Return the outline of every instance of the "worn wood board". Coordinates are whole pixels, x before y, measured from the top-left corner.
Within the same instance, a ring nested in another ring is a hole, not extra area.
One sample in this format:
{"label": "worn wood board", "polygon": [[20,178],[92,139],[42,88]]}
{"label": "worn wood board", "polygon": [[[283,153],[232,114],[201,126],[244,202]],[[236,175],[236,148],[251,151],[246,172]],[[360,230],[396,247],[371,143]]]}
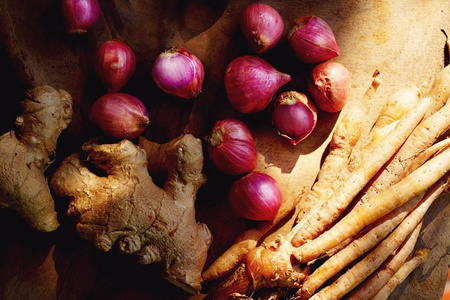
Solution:
{"label": "worn wood board", "polygon": [[[91,103],[105,92],[92,67],[96,50],[106,40],[116,37],[125,41],[134,49],[138,59],[136,73],[123,90],[139,97],[147,105],[153,122],[145,134],[149,139],[160,142],[167,141],[185,131],[201,138],[207,134],[215,120],[230,116],[242,118],[248,123],[255,137],[259,153],[258,169],[273,175],[282,185],[284,198],[293,197],[313,184],[333,128],[340,115],[321,113],[319,124],[311,137],[294,148],[276,134],[270,124],[270,115],[268,111],[253,116],[240,116],[228,106],[223,87],[223,73],[229,61],[239,55],[250,53],[244,42],[237,23],[240,11],[252,1],[179,1],[121,0],[101,1],[102,16],[95,28],[84,36],[67,36],[62,29],[58,0],[30,1],[0,0],[1,70],[5,100],[14,110],[0,110],[2,133],[12,128],[24,90],[33,86],[45,84],[68,90],[76,100],[74,121],[60,139],[55,166],[66,154],[79,150],[79,145],[89,137],[98,133],[88,122],[87,116]],[[279,10],[285,22],[285,35],[275,50],[263,56],[278,69],[292,75],[294,80],[284,88],[305,91],[305,75],[310,67],[296,61],[286,43],[286,34],[296,17],[314,14],[326,20],[334,30],[341,52],[336,60],[347,66],[352,75],[352,98],[345,110],[351,110],[351,103],[358,100],[370,84],[372,73],[377,69],[381,72],[383,82],[377,94],[381,102],[395,91],[410,85],[420,85],[443,68],[445,37],[441,30],[450,30],[450,2],[441,0],[417,1],[296,1],[264,1]],[[11,211],[0,211],[2,241],[0,245],[0,299],[188,299],[188,295],[161,279],[156,266],[138,266],[133,257],[121,255],[115,252],[100,253],[89,243],[79,239],[74,231],[73,223],[64,216],[67,204],[60,200],[57,205],[62,227],[54,233],[45,234],[33,232]],[[432,247],[429,259],[396,290],[391,299],[441,299],[448,267],[450,239],[448,196],[439,198],[427,215],[418,246]],[[195,101],[181,101],[163,94],[151,80],[150,71],[154,58],[171,43],[187,47],[203,61],[206,73],[203,92]],[[197,197],[198,219],[208,224],[214,236],[208,263],[220,254],[242,229],[255,225],[236,217],[227,207],[226,192],[233,178],[219,174],[207,160],[205,166],[209,180]]]}

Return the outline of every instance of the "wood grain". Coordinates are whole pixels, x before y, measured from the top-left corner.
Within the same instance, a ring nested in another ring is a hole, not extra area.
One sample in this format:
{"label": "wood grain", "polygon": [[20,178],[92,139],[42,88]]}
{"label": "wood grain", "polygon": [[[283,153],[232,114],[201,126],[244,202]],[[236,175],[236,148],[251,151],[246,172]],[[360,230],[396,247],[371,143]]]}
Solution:
{"label": "wood grain", "polygon": [[[208,134],[214,121],[226,117],[240,118],[248,124],[254,135],[259,153],[257,168],[275,177],[282,184],[284,198],[294,197],[313,183],[339,114],[320,113],[318,126],[311,137],[295,147],[280,138],[271,127],[269,110],[256,115],[243,116],[233,111],[227,102],[223,86],[223,74],[228,63],[237,56],[250,53],[239,30],[238,21],[240,11],[252,1],[113,0],[101,1],[102,13],[100,20],[93,30],[82,36],[69,36],[63,31],[58,0],[0,0],[0,71],[4,93],[3,100],[13,106],[12,110],[0,109],[1,129],[5,131],[12,128],[23,92],[32,86],[46,84],[69,91],[75,99],[75,118],[67,131],[60,138],[56,161],[48,173],[69,153],[77,151],[84,140],[99,133],[88,121],[87,116],[91,105],[105,91],[92,68],[97,48],[105,41],[115,38],[125,40],[137,55],[137,71],[123,89],[141,99],[148,108],[152,122],[145,134],[151,140],[160,142],[169,141],[183,132],[189,132],[200,138]],[[300,16],[314,14],[326,20],[334,30],[342,54],[336,59],[349,69],[352,75],[352,99],[345,109],[350,111],[352,101],[358,101],[370,83],[375,69],[381,70],[383,83],[378,92],[380,99],[408,85],[420,85],[443,68],[445,38],[440,29],[450,30],[450,2],[442,0],[356,1],[266,0],[282,14],[286,26],[284,35],[279,45],[269,53],[263,55],[275,68],[292,75],[293,80],[282,89],[305,91],[305,77],[311,67],[297,62],[287,44],[286,35],[293,21]],[[189,296],[160,278],[157,266],[139,266],[133,256],[121,255],[115,251],[101,253],[75,235],[73,222],[65,215],[67,202],[56,198],[61,228],[50,234],[36,233],[25,226],[20,218],[10,211],[0,211],[0,299],[188,299]],[[450,230],[450,210],[447,196],[441,198],[434,204],[426,218],[419,240],[420,246],[431,247],[430,258],[395,291],[391,299],[441,299],[449,264]],[[199,191],[197,202],[199,220],[208,224],[214,236],[208,263],[224,251],[241,230],[255,225],[236,216],[230,211],[226,202],[228,188],[235,178],[221,174],[206,159],[205,170],[208,175],[208,184]],[[206,75],[202,94],[194,102],[173,98],[158,90],[150,75],[154,59],[167,46],[173,44],[187,47],[203,61]]]}

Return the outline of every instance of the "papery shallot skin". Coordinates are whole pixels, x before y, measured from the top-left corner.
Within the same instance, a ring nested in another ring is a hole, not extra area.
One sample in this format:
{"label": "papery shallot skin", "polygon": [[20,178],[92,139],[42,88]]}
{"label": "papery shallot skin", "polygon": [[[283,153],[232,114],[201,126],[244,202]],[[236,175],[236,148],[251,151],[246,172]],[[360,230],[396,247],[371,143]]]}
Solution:
{"label": "papery shallot skin", "polygon": [[217,121],[214,125],[210,136],[206,137],[208,144],[207,150],[210,158],[216,167],[221,171],[230,175],[239,175],[250,172],[256,168],[257,162],[257,155],[258,153],[254,139],[248,127],[241,121],[236,119],[229,118],[227,119]]}
{"label": "papery shallot skin", "polygon": [[338,112],[342,110],[350,97],[350,73],[348,69],[340,63],[332,61],[328,61],[319,64],[313,68],[307,81],[307,87],[317,107],[322,110],[328,112]]}
{"label": "papery shallot skin", "polygon": [[250,48],[256,53],[266,53],[275,47],[281,38],[284,30],[284,23],[279,13],[272,7],[263,3],[253,3],[245,8],[241,15],[240,22],[240,26],[243,34],[247,41]]}
{"label": "papery shallot skin", "polygon": [[152,70],[152,78],[160,89],[173,96],[188,99],[196,98],[201,92],[205,74],[204,67],[201,61],[187,49],[182,47],[178,48],[172,46],[167,48],[155,60]]}
{"label": "papery shallot skin", "polygon": [[98,0],[63,0],[61,5],[62,13],[64,18],[66,30],[69,34],[81,34],[85,33],[89,30],[94,27],[98,20],[100,16],[100,5]]}
{"label": "papery shallot skin", "polygon": [[136,62],[136,58],[133,51],[125,42],[117,40],[110,40],[101,45],[97,53],[95,64],[95,70],[98,76],[105,85],[109,93],[110,92],[118,92],[132,76],[135,70]]}
{"label": "papery shallot skin", "polygon": [[317,111],[313,103],[305,94],[294,91],[287,91],[289,92],[284,92],[278,96],[272,114],[272,122],[279,135],[287,139],[292,145],[296,145],[308,137],[312,132],[316,126],[317,122]]}
{"label": "papery shallot skin", "polygon": [[224,83],[228,100],[232,107],[239,112],[247,114],[251,114],[260,112],[266,108],[272,101],[277,92],[282,86],[291,81],[291,76],[277,70],[265,60],[259,57],[250,55],[238,57],[231,61],[227,67],[225,73]]}
{"label": "papery shallot skin", "polygon": [[109,137],[117,139],[127,139],[132,140],[140,136],[150,123],[149,113],[143,103],[137,98],[131,95],[124,93],[107,93],[96,100],[91,109],[90,114],[91,121],[103,131]]}
{"label": "papery shallot skin", "polygon": [[244,218],[257,221],[268,220],[274,220],[282,202],[282,194],[281,189],[277,181],[269,175],[258,171],[253,171],[233,183],[230,189],[229,196],[229,202],[232,209],[235,213]]}
{"label": "papery shallot skin", "polygon": [[338,56],[340,51],[334,34],[330,26],[323,20],[315,16],[304,16],[306,17],[299,18],[288,34],[288,41],[294,53],[301,62],[308,63],[319,63],[333,58]]}

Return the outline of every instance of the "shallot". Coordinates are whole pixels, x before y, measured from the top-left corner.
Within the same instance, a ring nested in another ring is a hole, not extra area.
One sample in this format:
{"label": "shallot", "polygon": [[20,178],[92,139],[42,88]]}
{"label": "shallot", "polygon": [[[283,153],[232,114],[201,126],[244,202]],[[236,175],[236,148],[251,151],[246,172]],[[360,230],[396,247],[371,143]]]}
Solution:
{"label": "shallot", "polygon": [[281,189],[277,181],[269,175],[261,172],[253,171],[233,183],[229,192],[229,202],[232,209],[235,213],[244,218],[257,221],[264,220],[273,220],[275,217],[282,203],[282,194]]}
{"label": "shallot", "polygon": [[336,41],[335,36],[330,26],[323,20],[315,16],[307,16],[298,19],[288,34],[288,41],[293,51],[300,61],[307,63],[317,63],[325,61],[335,57],[339,55],[339,48]]}
{"label": "shallot", "polygon": [[250,48],[257,53],[263,53],[267,52],[276,46],[282,36],[284,28],[283,20],[277,10],[266,4],[262,3],[253,3],[245,8],[241,15],[240,22],[240,26],[244,36],[246,38]]}
{"label": "shallot", "polygon": [[99,18],[100,14],[100,5],[98,0],[62,0],[62,13],[64,18],[65,24],[66,29],[69,34],[81,34],[86,32],[92,28],[97,22]]}
{"label": "shallot", "polygon": [[265,60],[259,57],[247,55],[235,58],[226,68],[224,81],[227,97],[232,107],[242,113],[256,113],[262,111],[270,104],[280,87],[291,81],[291,76],[277,70]]}
{"label": "shallot", "polygon": [[292,145],[296,145],[300,142],[305,139],[311,134],[317,123],[317,112],[315,107],[311,100],[304,94],[294,91],[287,92],[284,92],[277,98],[272,115],[272,122],[279,135],[289,140]]}
{"label": "shallot", "polygon": [[201,92],[204,79],[204,68],[202,62],[193,54],[188,50],[184,48],[177,48],[172,46],[165,49],[157,58],[154,63],[152,70],[152,78],[160,89],[171,95],[182,98],[189,99],[197,97]]}
{"label": "shallot", "polygon": [[232,175],[240,175],[252,171],[257,166],[257,149],[252,134],[246,125],[240,120],[230,118],[218,121],[214,124],[211,135],[205,138],[208,142],[208,148],[209,157],[217,168],[223,172]]}
{"label": "shallot", "polygon": [[137,98],[131,95],[123,93],[107,93],[98,99],[93,105],[90,112],[90,118],[94,124],[98,126],[107,136],[114,138],[131,140],[137,138],[146,129],[150,122],[150,119],[147,111],[143,103]]}
{"label": "shallot", "polygon": [[350,71],[344,66],[337,62],[328,61],[318,65],[313,68],[307,81],[307,88],[318,108],[324,111],[331,112],[337,112],[343,109],[350,95]]}
{"label": "shallot", "polygon": [[134,53],[130,47],[124,42],[117,40],[111,40],[104,43],[98,50],[95,63],[95,70],[97,74],[106,87],[109,92],[118,92],[129,79],[130,79],[134,72],[136,64],[136,58]]}

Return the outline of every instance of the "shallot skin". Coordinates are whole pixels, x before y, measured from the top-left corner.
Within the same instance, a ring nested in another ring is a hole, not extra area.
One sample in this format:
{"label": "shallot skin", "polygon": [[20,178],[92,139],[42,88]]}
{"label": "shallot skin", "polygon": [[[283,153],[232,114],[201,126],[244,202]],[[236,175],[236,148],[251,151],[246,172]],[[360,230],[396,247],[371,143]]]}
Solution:
{"label": "shallot skin", "polygon": [[132,76],[135,70],[136,62],[136,58],[134,53],[130,47],[124,42],[117,40],[110,40],[101,45],[97,53],[95,65],[95,71],[107,88],[108,92],[118,92]]}
{"label": "shallot skin", "polygon": [[174,96],[187,99],[191,99],[197,97],[201,92],[205,74],[202,62],[193,54],[185,48],[177,48],[172,46],[165,49],[157,58],[154,63],[152,70],[152,77],[159,88],[168,94]]}
{"label": "shallot skin", "polygon": [[308,137],[312,132],[316,126],[318,117],[317,116],[317,111],[313,103],[305,94],[294,91],[289,91],[281,93],[276,101],[272,115],[272,122],[279,135],[287,139],[292,145],[296,145]]}
{"label": "shallot skin", "polygon": [[307,16],[298,18],[288,35],[288,41],[294,53],[301,62],[308,63],[320,63],[338,56],[340,51],[334,34],[330,26],[323,20],[315,16]]}
{"label": "shallot skin", "polygon": [[226,68],[224,82],[227,98],[234,109],[242,113],[248,114],[252,114],[260,112],[266,108],[270,104],[280,87],[291,81],[291,76],[287,74],[278,71],[265,60],[259,57],[250,55],[246,55],[235,58]]}
{"label": "shallot skin", "polygon": [[283,20],[280,15],[275,9],[268,5],[263,3],[253,3],[245,8],[241,14],[240,25],[243,34],[247,40],[249,47],[256,53],[265,53],[274,48],[282,37],[284,26]]}
{"label": "shallot skin", "polygon": [[307,87],[317,107],[322,110],[328,112],[337,112],[341,111],[347,102],[350,95],[350,73],[348,69],[340,63],[331,61],[322,63],[313,68],[307,81]]}
{"label": "shallot skin", "polygon": [[251,133],[247,126],[242,121],[235,119],[230,118],[226,119],[220,120],[214,124],[211,135],[206,138],[208,145],[207,149],[210,158],[218,169],[226,174],[235,175],[239,175],[250,172],[256,168],[258,154],[255,142]]}
{"label": "shallot skin", "polygon": [[235,213],[244,218],[257,221],[268,220],[272,220],[275,218],[282,203],[282,191],[277,181],[269,175],[258,171],[254,171],[237,180],[231,186],[229,193],[229,202],[232,209]]}
{"label": "shallot skin", "polygon": [[97,22],[100,16],[100,5],[98,0],[62,0],[62,13],[64,17],[65,24],[66,30],[69,34],[80,34],[85,33],[93,27]]}
{"label": "shallot skin", "polygon": [[127,139],[131,140],[136,138],[144,132],[150,122],[149,114],[144,105],[139,99],[131,95],[124,93],[107,93],[96,100],[91,109],[90,114],[91,121],[103,131],[108,137],[119,139]]}

